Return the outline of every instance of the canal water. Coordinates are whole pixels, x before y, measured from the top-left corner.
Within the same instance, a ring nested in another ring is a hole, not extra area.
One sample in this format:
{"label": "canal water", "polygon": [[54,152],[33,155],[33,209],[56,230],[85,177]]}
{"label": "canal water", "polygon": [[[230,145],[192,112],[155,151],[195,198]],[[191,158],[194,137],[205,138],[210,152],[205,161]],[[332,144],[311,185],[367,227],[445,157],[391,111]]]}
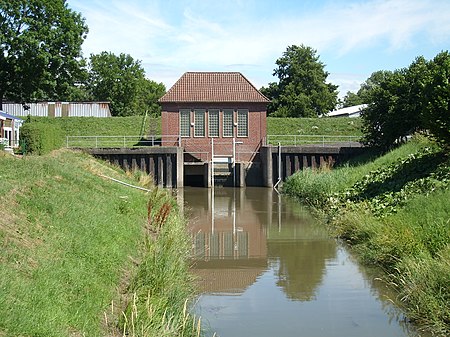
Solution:
{"label": "canal water", "polygon": [[373,273],[357,264],[344,246],[329,236],[323,225],[318,223],[301,205],[266,188],[217,188],[213,189],[197,188],[183,188],[184,211],[188,218],[192,237],[193,269],[201,293],[195,307],[196,314],[200,315],[208,336],[232,337],[247,336],[286,336],[325,337],[414,336],[413,332],[407,325],[403,316],[393,305],[391,299],[395,297],[383,283]]}

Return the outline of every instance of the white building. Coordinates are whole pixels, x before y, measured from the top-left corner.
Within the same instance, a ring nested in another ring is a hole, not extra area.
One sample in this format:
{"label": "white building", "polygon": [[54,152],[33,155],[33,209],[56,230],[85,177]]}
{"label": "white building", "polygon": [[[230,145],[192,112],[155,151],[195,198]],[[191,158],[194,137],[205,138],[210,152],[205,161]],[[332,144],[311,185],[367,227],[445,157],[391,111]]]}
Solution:
{"label": "white building", "polygon": [[18,103],[3,102],[2,110],[13,116],[22,117],[32,116],[49,117],[111,117],[109,102],[47,102],[29,103],[25,105]]}
{"label": "white building", "polygon": [[360,117],[361,113],[367,106],[367,104],[360,104],[362,105],[358,105],[344,108],[332,111],[331,111],[326,115],[329,117]]}
{"label": "white building", "polygon": [[14,148],[19,146],[20,131],[20,127],[21,127],[24,121],[19,118],[9,114],[3,111],[0,111],[0,143],[4,145],[7,148]]}

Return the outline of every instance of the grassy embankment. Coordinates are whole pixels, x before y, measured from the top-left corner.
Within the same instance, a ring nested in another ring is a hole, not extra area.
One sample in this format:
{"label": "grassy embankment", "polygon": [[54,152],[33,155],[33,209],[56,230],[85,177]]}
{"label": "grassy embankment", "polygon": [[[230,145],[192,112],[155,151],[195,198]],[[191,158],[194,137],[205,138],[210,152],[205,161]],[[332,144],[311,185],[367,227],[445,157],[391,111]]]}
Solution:
{"label": "grassy embankment", "polygon": [[[146,118],[145,121],[143,116],[131,116],[129,117],[97,118],[75,117],[54,118],[44,117],[34,117],[30,120],[43,123],[49,123],[61,128],[63,136],[135,136],[135,138],[126,138],[126,146],[131,146],[143,143],[139,143],[141,131],[144,137],[151,135],[161,135],[161,118]],[[339,140],[339,136],[361,136],[360,126],[361,122],[360,118],[281,118],[267,117],[267,131],[268,135],[297,135],[299,141],[310,143],[319,142],[323,139],[315,136],[324,135],[333,136],[332,140]],[[123,146],[123,139],[114,138],[98,138],[98,146],[114,147]],[[70,139],[70,145],[82,147],[95,145],[95,139]],[[292,137],[285,138],[275,137],[269,138],[269,141],[274,144],[285,141],[292,141]]]}
{"label": "grassy embankment", "polygon": [[281,118],[267,117],[267,143],[274,145],[279,144],[284,145],[317,144],[325,144],[338,142],[359,141],[362,135],[361,130],[361,118]]}
{"label": "grassy embankment", "polygon": [[418,138],[376,159],[363,161],[332,170],[311,171],[307,170],[296,174],[284,184],[284,191],[310,205],[328,222],[335,235],[349,242],[363,262],[379,266],[387,272],[386,280],[398,290],[398,296],[409,318],[420,327],[427,329],[440,336],[450,336],[450,155],[427,140]]}
{"label": "grassy embankment", "polygon": [[31,117],[31,122],[49,123],[60,127],[64,135],[79,136],[122,136],[126,135],[135,136],[139,136],[142,130],[143,135],[148,135],[150,134],[157,135],[161,133],[161,118],[146,117],[144,121],[144,116],[130,116],[128,117],[116,117],[106,118],[84,117],[63,117],[59,118],[45,117]]}
{"label": "grassy embankment", "polygon": [[[126,135],[139,135],[143,122],[144,116],[131,116],[129,117],[95,118],[83,117],[64,117],[60,118],[42,117],[32,117],[30,121],[49,123],[60,126],[65,135],[82,136],[87,135],[91,136],[96,135],[121,136]],[[267,122],[268,134],[277,135],[329,135],[360,136],[361,132],[360,128],[361,122],[361,118],[280,118],[268,117]],[[152,118],[148,117],[145,121],[143,131],[143,135],[157,135],[161,134],[161,118]]]}
{"label": "grassy embankment", "polygon": [[347,136],[361,136],[361,118],[283,118],[267,117],[267,133],[270,135],[324,135]]}
{"label": "grassy embankment", "polygon": [[[59,118],[41,117],[32,117],[31,122],[47,123],[59,128],[63,137],[62,142],[65,146],[67,141],[66,136],[77,136],[69,138],[69,147],[129,147],[145,145],[145,143],[141,143],[142,138],[146,138],[150,135],[161,135],[161,118],[156,118],[140,116],[130,116],[128,117],[96,118],[92,117],[63,117]],[[90,136],[99,136],[95,138]]]}
{"label": "grassy embankment", "polygon": [[[49,155],[18,158],[0,152],[0,336],[87,336],[122,335],[125,330],[131,336],[197,336],[197,322],[186,311],[186,302],[192,295],[192,281],[188,273],[189,242],[183,221],[179,216],[176,204],[171,196],[150,186],[148,177],[136,173],[126,175],[121,171],[81,153],[59,150]],[[101,173],[137,185],[144,185],[153,191],[148,193],[121,185],[101,177]]]}

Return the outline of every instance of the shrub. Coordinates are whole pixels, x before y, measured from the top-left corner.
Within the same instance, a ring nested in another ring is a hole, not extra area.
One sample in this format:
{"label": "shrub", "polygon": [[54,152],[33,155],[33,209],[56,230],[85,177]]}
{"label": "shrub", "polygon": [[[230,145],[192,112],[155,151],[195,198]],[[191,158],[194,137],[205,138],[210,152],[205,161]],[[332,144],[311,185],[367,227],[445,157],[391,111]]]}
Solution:
{"label": "shrub", "polygon": [[21,136],[26,145],[25,146],[27,153],[42,155],[48,153],[53,150],[61,147],[63,143],[62,130],[58,127],[53,125],[41,123],[26,123],[22,126],[21,131]]}

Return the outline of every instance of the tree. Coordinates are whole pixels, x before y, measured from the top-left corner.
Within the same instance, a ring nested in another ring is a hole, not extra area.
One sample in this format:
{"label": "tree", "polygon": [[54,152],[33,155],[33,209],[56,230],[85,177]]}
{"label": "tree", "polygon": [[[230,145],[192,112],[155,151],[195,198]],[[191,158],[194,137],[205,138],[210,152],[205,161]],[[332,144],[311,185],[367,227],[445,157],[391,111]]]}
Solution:
{"label": "tree", "polygon": [[404,95],[405,79],[403,71],[399,70],[394,72],[389,75],[377,86],[372,89],[370,93],[369,104],[362,114],[363,124],[363,129],[366,143],[371,146],[386,149],[393,145],[399,138],[407,135],[399,128],[403,126],[400,122],[403,117],[403,112],[400,107]]}
{"label": "tree", "polygon": [[343,108],[348,107],[364,104],[363,99],[356,93],[348,91],[344,97],[342,102],[342,106]]}
{"label": "tree", "polygon": [[363,83],[361,85],[358,91],[355,93],[349,91],[343,98],[343,107],[346,107],[363,104],[368,104],[370,101],[371,97],[370,97],[372,90],[378,86],[383,82],[385,78],[392,73],[389,71],[379,70],[381,71],[376,71],[372,73],[370,77]]}
{"label": "tree", "polygon": [[363,122],[363,128],[366,142],[370,145],[384,149],[388,149],[394,145],[399,143],[407,136],[424,129],[423,119],[424,105],[424,87],[428,80],[428,65],[426,60],[422,57],[418,57],[408,68],[404,68],[393,72],[376,72],[376,76],[370,81],[370,87],[366,87],[367,99],[369,104],[362,114]]}
{"label": "tree", "polygon": [[370,82],[374,84],[367,90],[369,105],[363,113],[363,128],[366,142],[370,145],[384,149],[388,149],[399,142],[404,137],[418,131],[425,131],[431,134],[439,142],[446,147],[450,146],[450,53],[447,51],[439,53],[433,60],[428,61],[422,57],[417,57],[409,67],[391,72],[378,72],[375,81]]}
{"label": "tree", "polygon": [[281,58],[276,61],[278,68],[274,69],[274,73],[279,79],[279,83],[270,83],[268,88],[261,88],[262,93],[273,101],[268,108],[268,112],[274,116],[293,117],[315,117],[324,114],[334,109],[337,103],[337,86],[331,84],[326,82],[329,73],[324,70],[324,65],[316,55],[317,51],[304,45],[298,46],[293,45],[288,47]]}
{"label": "tree", "polygon": [[23,102],[38,99],[69,99],[75,91],[74,87],[75,83],[83,79],[83,62],[81,50],[81,46],[86,36],[88,29],[81,15],[69,9],[65,0],[0,0],[0,109],[3,98]]}
{"label": "tree", "polygon": [[87,86],[92,95],[95,100],[105,101],[109,101],[111,105],[111,113],[115,116],[124,116],[140,114],[144,114],[146,111],[156,115],[160,111],[156,101],[165,93],[165,88],[163,84],[151,81],[145,78],[145,72],[141,65],[140,61],[135,61],[130,55],[121,53],[119,56],[106,52],[95,55],[91,55],[89,67],[89,78]]}
{"label": "tree", "polygon": [[423,122],[425,127],[436,137],[439,142],[448,147],[450,146],[450,53],[446,51],[438,54],[429,65],[429,81],[423,84],[425,95],[425,104]]}
{"label": "tree", "polygon": [[161,107],[158,101],[165,93],[166,91],[165,85],[162,83],[158,83],[154,81],[144,78],[142,82],[139,86],[139,90],[138,94],[136,98],[135,106],[135,110],[138,114],[142,114],[146,112],[150,115],[155,117],[161,115]]}

